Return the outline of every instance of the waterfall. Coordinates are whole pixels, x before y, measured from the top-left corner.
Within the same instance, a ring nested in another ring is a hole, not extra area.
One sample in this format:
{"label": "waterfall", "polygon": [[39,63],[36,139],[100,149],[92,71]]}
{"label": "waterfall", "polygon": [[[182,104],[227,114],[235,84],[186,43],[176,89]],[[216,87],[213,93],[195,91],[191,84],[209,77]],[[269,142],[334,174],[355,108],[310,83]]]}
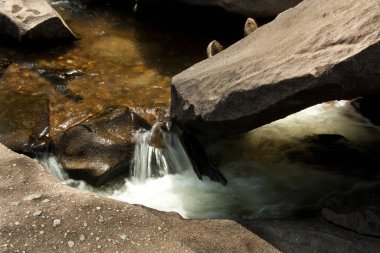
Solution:
{"label": "waterfall", "polygon": [[178,136],[173,132],[162,129],[168,128],[167,123],[157,122],[150,131],[142,129],[136,133],[135,139],[136,144],[132,164],[132,180],[140,182],[143,182],[150,178],[162,177],[169,174],[179,173],[187,169],[191,169],[192,167],[191,163]]}

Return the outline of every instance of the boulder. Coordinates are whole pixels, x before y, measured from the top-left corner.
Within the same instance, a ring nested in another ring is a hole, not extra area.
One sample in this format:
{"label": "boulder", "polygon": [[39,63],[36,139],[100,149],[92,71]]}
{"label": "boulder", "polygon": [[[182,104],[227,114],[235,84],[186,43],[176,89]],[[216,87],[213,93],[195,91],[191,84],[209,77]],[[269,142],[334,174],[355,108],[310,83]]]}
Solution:
{"label": "boulder", "polygon": [[120,174],[129,173],[129,165],[134,153],[134,132],[140,128],[149,128],[149,125],[141,118],[128,108],[114,109],[102,116],[88,121],[70,128],[60,137],[57,148],[59,153],[59,159],[62,165],[72,178],[85,180],[95,185],[100,185]]}
{"label": "boulder", "polygon": [[188,4],[200,6],[220,7],[230,12],[236,13],[248,17],[262,18],[269,17],[273,17],[286,10],[294,6],[303,0],[210,0],[206,1],[202,0],[174,0],[176,1]]}
{"label": "boulder", "polygon": [[12,152],[0,143],[0,218],[0,245],[2,252],[132,252],[169,252],[244,252],[259,253],[263,252],[274,253],[280,252],[268,243],[236,222],[229,220],[184,220],[178,215],[173,213],[161,212],[140,206],[136,206],[75,189],[63,184],[45,170],[35,161],[25,156]]}
{"label": "boulder", "polygon": [[71,40],[75,39],[75,35],[65,23],[58,13],[51,7],[47,1],[43,0],[14,0],[10,1],[0,1],[0,35],[7,37],[10,37],[20,42],[39,42],[47,40]]}
{"label": "boulder", "polygon": [[380,91],[380,33],[378,28],[380,24],[380,4],[378,0],[360,1],[349,0],[345,1],[326,0],[323,4],[315,0],[305,0],[297,6],[282,13],[273,21],[259,28],[253,33],[211,58],[196,64],[174,77],[172,83],[171,118],[179,124],[195,131],[200,131],[212,135],[239,134],[281,118],[317,103],[338,99],[350,99]]}
{"label": "boulder", "polygon": [[49,133],[50,135],[49,108],[49,100],[47,95],[43,94],[34,95],[28,94],[8,93],[10,94],[0,95],[0,141],[9,148],[15,151],[32,156],[35,156],[46,151],[50,142]]}
{"label": "boulder", "polygon": [[352,104],[355,109],[363,116],[370,120],[373,124],[378,125],[380,125],[380,112],[378,109],[380,105],[380,93],[376,93],[378,94],[372,94],[368,96],[358,98],[352,101]]}

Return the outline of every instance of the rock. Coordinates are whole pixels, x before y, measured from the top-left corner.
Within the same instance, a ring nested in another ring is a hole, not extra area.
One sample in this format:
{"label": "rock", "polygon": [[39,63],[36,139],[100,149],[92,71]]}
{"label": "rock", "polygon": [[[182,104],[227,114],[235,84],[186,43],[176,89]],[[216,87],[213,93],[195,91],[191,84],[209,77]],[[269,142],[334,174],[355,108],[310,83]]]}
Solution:
{"label": "rock", "polygon": [[302,252],[319,253],[323,252],[340,253],[354,253],[359,252],[374,253],[378,252],[380,238],[374,238],[357,234],[357,233],[340,228],[328,223],[319,217],[314,218],[294,219],[267,219],[249,220],[241,221],[241,224],[249,230],[260,236],[282,252]]}
{"label": "rock", "polygon": [[48,96],[44,94],[34,95],[27,94],[9,93],[10,94],[0,95],[0,106],[1,110],[0,115],[0,141],[9,148],[15,151],[32,156],[35,156],[40,153],[44,153],[47,149],[50,143],[49,132],[50,134],[49,111],[49,101]]}
{"label": "rock", "polygon": [[297,6],[281,14],[273,21],[257,29],[254,36],[248,36],[211,58],[196,64],[173,78],[172,83],[172,93],[171,116],[177,124],[212,135],[239,134],[281,118],[317,103],[338,99],[349,99],[370,94],[380,90],[378,83],[380,75],[380,35],[378,28],[380,24],[380,5],[377,0],[363,1],[337,1],[329,0],[322,5],[317,0],[305,0]]}
{"label": "rock", "polygon": [[373,124],[380,125],[380,112],[378,109],[380,105],[380,95],[379,93],[367,96],[356,99],[352,102],[353,107],[361,114],[372,122]]}
{"label": "rock", "polygon": [[380,209],[376,209],[368,208],[364,210],[360,211],[353,212],[347,213],[337,213],[329,209],[325,208],[322,212],[323,217],[328,221],[337,225],[348,229],[353,230],[361,234],[376,236],[380,236]]}
{"label": "rock", "polygon": [[316,165],[320,169],[342,173],[345,175],[355,176],[357,178],[364,178],[369,179],[375,177],[379,172],[380,164],[380,160],[375,152],[367,150],[363,147],[352,142],[341,135],[335,134],[320,134],[316,135],[307,136],[300,140],[292,150],[286,152],[288,157],[292,163],[299,162]]}
{"label": "rock", "polygon": [[258,27],[257,23],[256,22],[253,18],[247,18],[247,19],[244,26],[244,36],[247,36],[255,31]]}
{"label": "rock", "polygon": [[373,183],[375,184],[364,186],[360,185],[342,194],[335,194],[326,199],[324,205],[326,208],[322,208],[322,215],[327,221],[336,225],[356,232],[360,234],[369,235],[379,237],[380,233],[380,183]]}
{"label": "rock", "polygon": [[[100,245],[103,252],[155,252],[159,251],[164,252],[242,252],[259,253],[263,252],[274,253],[280,252],[256,235],[243,227],[235,221],[219,219],[211,220],[184,220],[177,214],[159,211],[106,198],[87,192],[81,191],[60,183],[57,179],[42,168],[36,161],[13,152],[0,144],[0,218],[0,241],[1,249],[6,252],[51,252],[55,249],[59,252],[95,252]],[[50,203],[43,206],[43,214],[50,216],[45,219],[38,217],[32,219],[25,213],[36,208],[36,202],[28,201],[16,206],[4,204],[34,192],[42,193],[42,199],[51,199]],[[54,227],[54,222],[57,218],[60,224]],[[102,207],[100,211],[94,211],[96,206]],[[13,163],[18,163],[20,167],[13,168]],[[74,241],[73,248],[69,245],[68,241]],[[43,224],[44,235],[39,234]],[[17,226],[13,225],[17,220],[21,224]],[[15,189],[9,191],[10,186]]]}
{"label": "rock", "polygon": [[207,47],[206,52],[208,58],[210,58],[215,55],[222,51],[224,49],[222,45],[218,42],[218,41],[215,40],[211,41]]}
{"label": "rock", "polygon": [[20,42],[42,42],[48,40],[72,40],[76,38],[74,34],[55,10],[51,7],[47,1],[43,0],[15,0],[11,1],[2,1],[0,4],[0,23],[2,24],[0,27],[0,35],[10,37]]}
{"label": "rock", "polygon": [[61,136],[58,144],[58,148],[60,161],[63,166],[74,179],[82,179],[96,185],[100,185],[120,174],[129,172],[129,164],[134,152],[134,132],[140,128],[149,128],[149,125],[141,118],[128,108],[118,108],[111,111],[100,117],[75,126],[71,128]]}
{"label": "rock", "polygon": [[2,74],[4,69],[6,69],[11,63],[8,59],[4,58],[0,58],[0,78]]}
{"label": "rock", "polygon": [[188,4],[194,5],[205,6],[220,7],[230,12],[234,12],[247,17],[251,16],[256,18],[273,17],[286,10],[287,9],[292,7],[302,1],[300,0],[239,0],[210,0],[206,1],[202,0],[177,0],[178,2],[182,2]]}

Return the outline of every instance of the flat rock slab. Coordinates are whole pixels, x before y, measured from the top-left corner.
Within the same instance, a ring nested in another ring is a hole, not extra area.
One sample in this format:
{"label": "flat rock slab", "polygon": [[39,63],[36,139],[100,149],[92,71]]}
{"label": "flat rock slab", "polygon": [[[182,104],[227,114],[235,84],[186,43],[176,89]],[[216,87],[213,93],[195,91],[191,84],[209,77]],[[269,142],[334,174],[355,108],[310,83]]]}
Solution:
{"label": "flat rock slab", "polygon": [[75,35],[65,23],[58,13],[51,7],[47,1],[43,0],[0,0],[0,35],[10,37],[20,42],[39,42],[47,40],[55,40],[64,39],[71,40],[75,39]]}
{"label": "flat rock slab", "polygon": [[25,156],[12,152],[0,143],[0,248],[2,252],[140,252],[241,252],[260,253],[265,252],[272,253],[279,251],[253,233],[244,228],[236,222],[228,220],[185,220],[173,213],[166,213],[105,198],[69,187],[61,183],[33,160]]}
{"label": "flat rock slab", "polygon": [[376,0],[352,0],[342,1],[326,0],[323,4],[315,0],[306,0],[295,7],[281,14],[272,22],[261,27],[252,34],[211,58],[196,64],[173,78],[172,83],[172,93],[171,116],[177,123],[193,130],[215,135],[239,134],[281,118],[317,103],[338,99],[349,99],[380,91],[380,2]]}

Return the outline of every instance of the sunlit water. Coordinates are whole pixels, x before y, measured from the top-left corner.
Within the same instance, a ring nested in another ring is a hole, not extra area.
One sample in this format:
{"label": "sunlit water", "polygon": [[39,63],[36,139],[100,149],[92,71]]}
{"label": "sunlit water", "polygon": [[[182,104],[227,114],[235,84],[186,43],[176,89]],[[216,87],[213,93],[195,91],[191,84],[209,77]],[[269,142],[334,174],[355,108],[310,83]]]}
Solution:
{"label": "sunlit water", "polygon": [[[220,169],[228,181],[227,187],[211,181],[206,177],[201,182],[196,176],[176,135],[166,133],[163,137],[167,148],[157,149],[147,145],[150,133],[143,130],[137,134],[138,145],[136,145],[133,170],[134,177],[125,179],[124,183],[97,189],[81,181],[75,181],[67,177],[53,158],[44,161],[48,168],[63,181],[80,189],[88,190],[108,197],[134,204],[140,204],[163,211],[174,211],[186,218],[220,218],[291,217],[318,210],[330,196],[343,194],[354,189],[369,186],[378,180],[377,176],[369,178],[339,171],[322,164],[310,164],[288,159],[286,155],[288,151],[303,147],[303,137],[315,134],[341,134],[354,143],[364,147],[379,143],[380,129],[355,112],[348,102],[342,101],[317,105],[236,138],[225,139],[208,146],[208,151],[218,162]],[[364,168],[356,168],[359,172]]]}

